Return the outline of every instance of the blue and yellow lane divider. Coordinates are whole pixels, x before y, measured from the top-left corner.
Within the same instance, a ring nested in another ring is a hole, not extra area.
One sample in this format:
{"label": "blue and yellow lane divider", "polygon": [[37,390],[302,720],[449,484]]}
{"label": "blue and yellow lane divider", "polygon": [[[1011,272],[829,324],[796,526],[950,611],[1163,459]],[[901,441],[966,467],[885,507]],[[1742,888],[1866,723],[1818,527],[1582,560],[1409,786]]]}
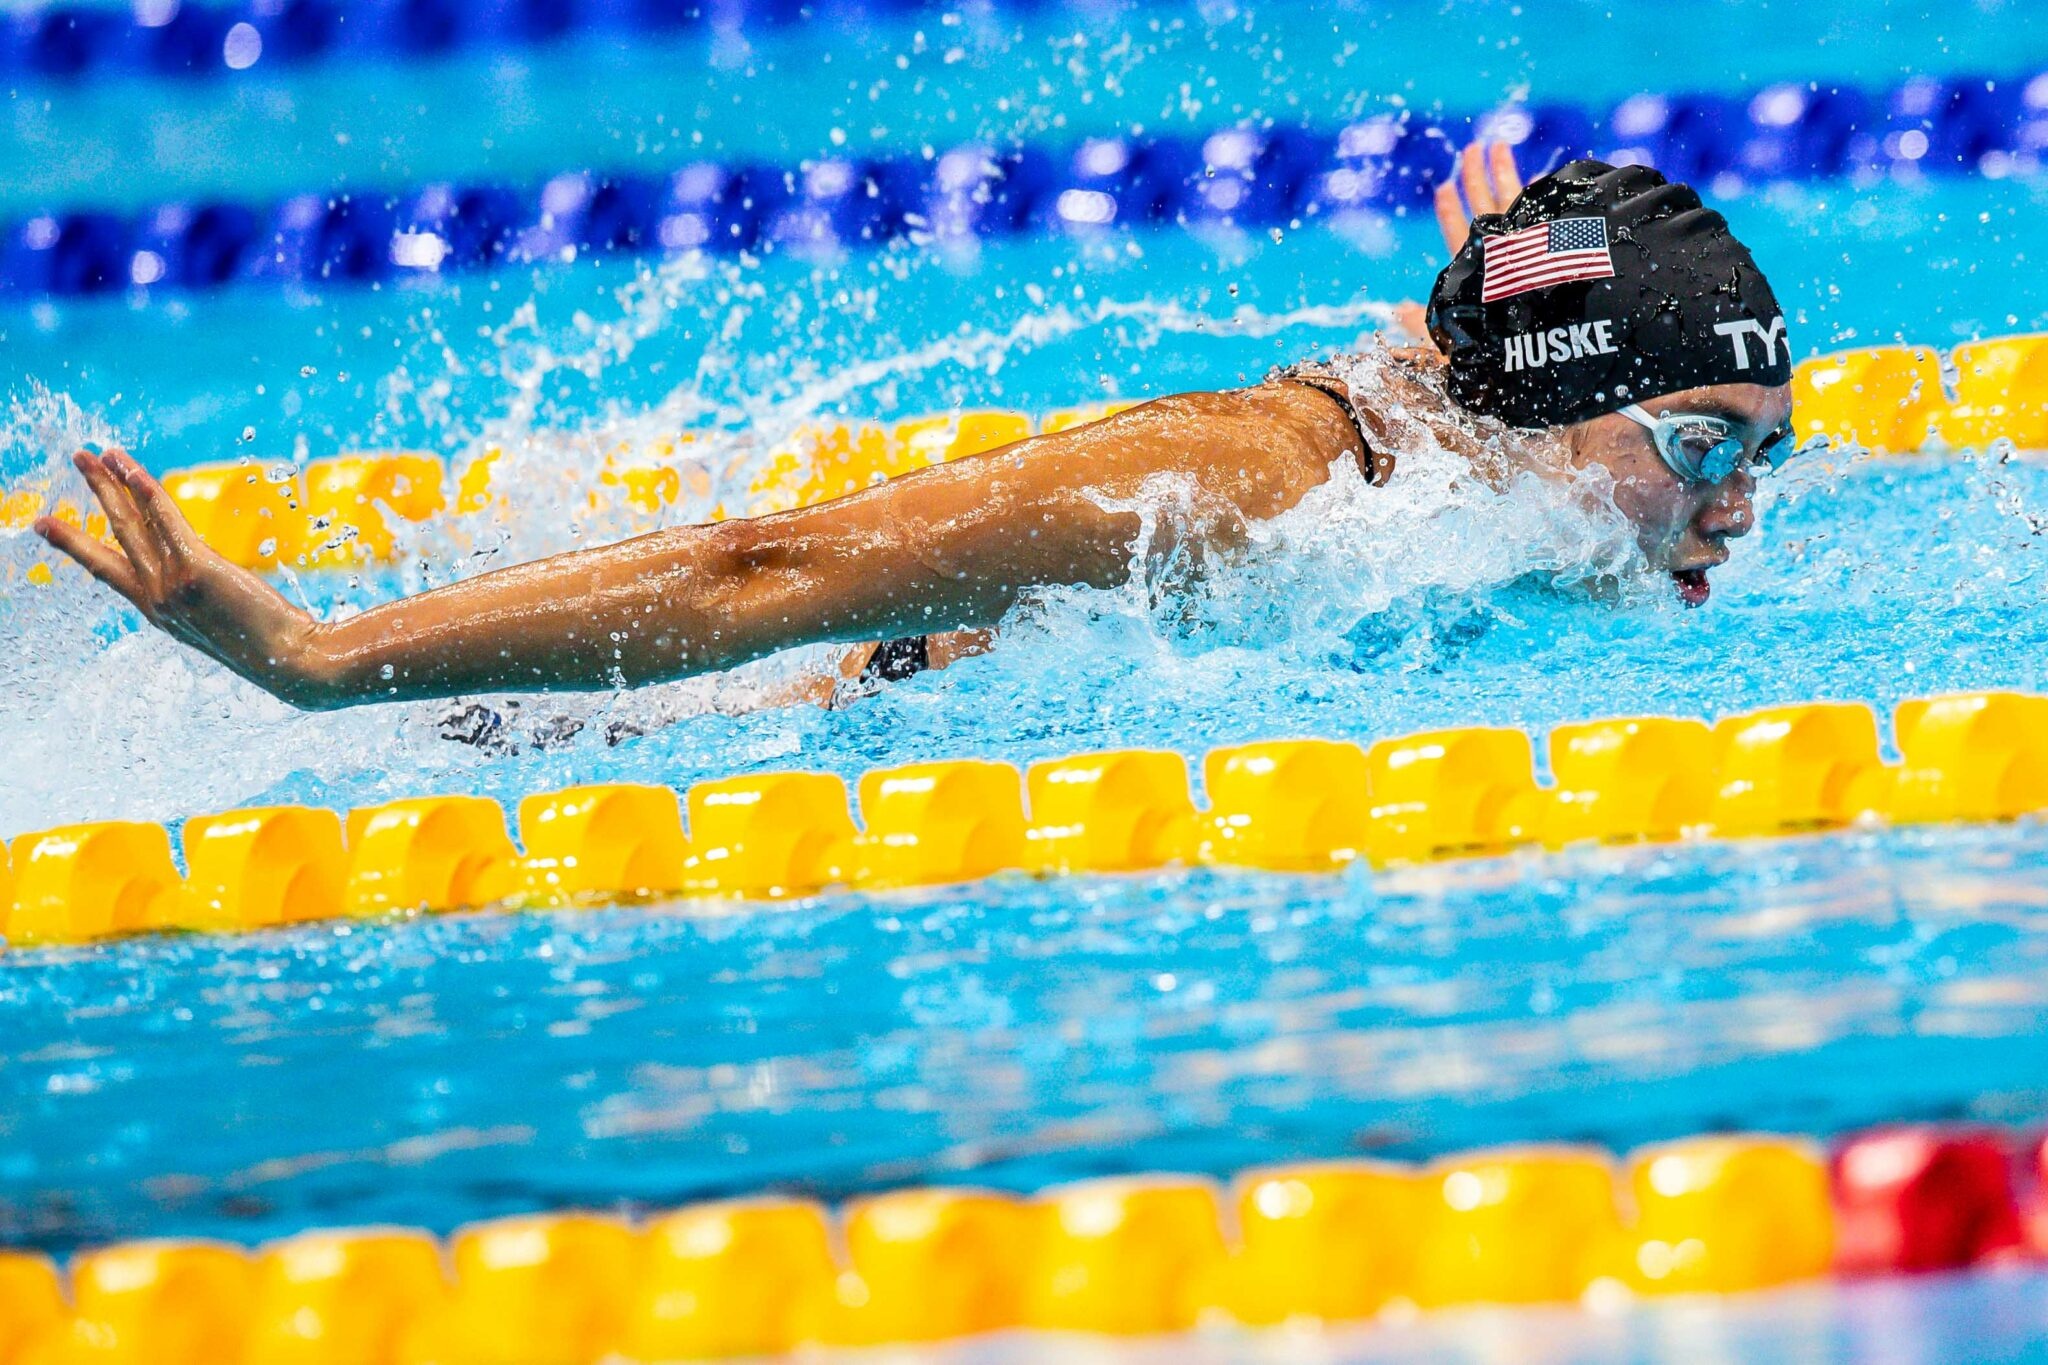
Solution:
{"label": "blue and yellow lane divider", "polygon": [[[166,475],[165,486],[203,537],[231,561],[249,568],[344,569],[394,561],[405,525],[443,524],[458,537],[468,518],[510,511],[519,496],[498,474],[502,452],[494,448],[453,472],[436,456],[417,453],[354,453],[311,461],[301,468],[250,461],[196,467]],[[1892,454],[1939,445],[1982,448],[2003,437],[2023,449],[2048,449],[2048,335],[2025,335],[1965,343],[1948,354],[1954,397],[1945,385],[1944,357],[1932,347],[1886,346],[1819,357],[1796,367],[1794,421],[1801,437],[1822,435]],[[737,508],[711,507],[713,519],[733,511],[753,515],[814,505],[923,467],[1102,419],[1133,404],[1103,403],[1047,413],[1037,424],[1021,412],[977,410],[919,418],[895,424],[822,422],[804,425],[771,453]],[[656,518],[688,496],[709,500],[713,484],[690,432],[648,448],[616,450],[598,470],[584,496],[587,507],[629,523]],[[106,535],[103,518],[35,488],[0,494],[0,529],[24,527],[45,511]],[[49,582],[52,565],[41,562],[30,571],[36,581]]]}
{"label": "blue and yellow lane divider", "polygon": [[1876,714],[1863,703],[1789,704],[1718,721],[1638,716],[1560,726],[1547,736],[1552,785],[1538,784],[1531,740],[1522,730],[1474,726],[1358,744],[1310,738],[1217,748],[1202,763],[1206,808],[1194,804],[1186,760],[1174,752],[1116,751],[1049,759],[1025,770],[988,760],[932,761],[866,772],[857,782],[858,823],[841,778],[807,771],[759,773],[700,782],[682,796],[662,785],[598,784],[530,795],[517,804],[517,843],[497,802],[469,795],[410,798],[347,813],[282,805],[195,816],[182,825],[182,874],[164,826],[126,820],[79,824],[16,836],[0,869],[0,933],[10,945],[70,944],[151,931],[238,932],[343,918],[498,907],[515,910],[703,897],[770,901],[838,888],[867,891],[968,882],[999,874],[1119,873],[1190,864],[1310,873],[1584,845],[1768,836],[1866,824],[2001,821],[2048,810],[2048,696],[1990,691],[1904,701],[1892,716],[1898,764],[1883,760]]}
{"label": "blue and yellow lane divider", "polygon": [[808,1346],[933,1342],[1017,1329],[1129,1336],[1350,1322],[1464,1304],[1612,1303],[1630,1296],[1743,1292],[1819,1278],[1950,1269],[2048,1255],[2036,1178],[2044,1149],[2003,1131],[1910,1125],[1854,1134],[1832,1145],[1772,1134],[1722,1134],[1665,1142],[1617,1159],[1589,1146],[1520,1146],[1461,1153],[1418,1165],[1349,1160],[1279,1165],[1245,1172],[1227,1184],[1176,1173],[1088,1180],[1025,1196],[975,1188],[905,1188],[856,1199],[837,1209],[776,1195],[702,1204],[637,1218],[589,1210],[523,1215],[465,1227],[443,1240],[423,1230],[385,1227],[314,1230],[254,1249],[203,1240],[142,1240],[79,1253],[63,1268],[38,1253],[0,1251],[0,1365],[567,1365],[773,1355]]}

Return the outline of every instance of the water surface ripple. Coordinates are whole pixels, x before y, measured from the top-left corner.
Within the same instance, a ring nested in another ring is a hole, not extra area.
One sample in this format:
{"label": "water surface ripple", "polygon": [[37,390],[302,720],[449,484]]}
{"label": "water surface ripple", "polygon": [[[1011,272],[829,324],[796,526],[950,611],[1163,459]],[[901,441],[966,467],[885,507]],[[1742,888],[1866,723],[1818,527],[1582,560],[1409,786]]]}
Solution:
{"label": "water surface ripple", "polygon": [[11,955],[0,986],[0,1227],[8,1239],[55,1245],[164,1232],[259,1238],[314,1224],[389,1220],[443,1228],[477,1216],[552,1205],[658,1204],[773,1187],[831,1196],[908,1181],[967,1180],[1025,1187],[1092,1172],[1173,1168],[1223,1173],[1260,1161],[1355,1152],[1410,1159],[1498,1141],[1559,1138],[1628,1145],[1711,1128],[1770,1128],[1822,1134],[1901,1116],[2029,1120],[2048,1108],[2048,1056],[2034,1043],[2048,1017],[2048,827],[2030,824],[1523,856],[1389,873],[1319,877],[1207,871],[997,882],[879,896],[836,895],[757,913],[702,903],[511,916],[471,915]]}

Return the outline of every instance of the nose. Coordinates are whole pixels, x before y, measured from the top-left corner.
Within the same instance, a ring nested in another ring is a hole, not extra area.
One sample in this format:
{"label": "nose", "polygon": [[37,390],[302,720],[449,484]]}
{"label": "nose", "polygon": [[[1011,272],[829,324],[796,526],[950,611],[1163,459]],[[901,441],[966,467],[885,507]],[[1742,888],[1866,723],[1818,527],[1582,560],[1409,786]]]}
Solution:
{"label": "nose", "polygon": [[1755,516],[1752,498],[1756,487],[1754,476],[1746,470],[1738,470],[1715,486],[1711,497],[1695,518],[1696,529],[1703,535],[1715,539],[1731,539],[1747,535],[1754,525]]}

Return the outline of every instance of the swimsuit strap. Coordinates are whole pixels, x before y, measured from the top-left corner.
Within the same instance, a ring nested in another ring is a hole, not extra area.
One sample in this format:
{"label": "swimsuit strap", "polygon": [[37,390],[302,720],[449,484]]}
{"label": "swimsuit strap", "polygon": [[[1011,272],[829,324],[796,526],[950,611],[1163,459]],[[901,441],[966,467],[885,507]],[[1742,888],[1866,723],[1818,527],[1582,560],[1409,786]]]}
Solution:
{"label": "swimsuit strap", "polygon": [[1370,485],[1383,487],[1394,473],[1395,461],[1393,454],[1376,450],[1351,395],[1348,383],[1326,364],[1311,361],[1298,363],[1277,369],[1271,377],[1278,380],[1297,383],[1326,394],[1337,402],[1359,437],[1365,456],[1363,471]]}

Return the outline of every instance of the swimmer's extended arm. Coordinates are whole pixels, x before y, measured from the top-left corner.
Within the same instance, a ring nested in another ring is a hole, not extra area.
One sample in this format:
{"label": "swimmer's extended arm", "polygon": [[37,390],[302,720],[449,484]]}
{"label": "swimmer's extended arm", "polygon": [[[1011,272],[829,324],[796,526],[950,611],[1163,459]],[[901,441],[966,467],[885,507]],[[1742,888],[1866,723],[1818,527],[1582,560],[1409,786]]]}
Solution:
{"label": "swimmer's extended arm", "polygon": [[1104,421],[920,472],[821,506],[755,519],[679,528],[490,573],[325,624],[300,611],[257,576],[228,563],[199,540],[160,485],[125,454],[80,455],[76,461],[108,515],[119,549],[47,517],[36,530],[137,606],[150,621],[287,701],[310,709],[491,690],[606,689],[716,671],[796,645],[991,625],[1031,587],[1056,584],[1114,585],[1127,577],[1139,516],[1101,503],[1131,497],[1152,474],[1185,474],[1230,514],[1215,531],[1223,539],[1241,533],[1242,521],[1277,515],[1326,478],[1333,460],[1361,452],[1341,409],[1322,393],[1281,383],[1229,393],[1183,395],[1146,404]]}

